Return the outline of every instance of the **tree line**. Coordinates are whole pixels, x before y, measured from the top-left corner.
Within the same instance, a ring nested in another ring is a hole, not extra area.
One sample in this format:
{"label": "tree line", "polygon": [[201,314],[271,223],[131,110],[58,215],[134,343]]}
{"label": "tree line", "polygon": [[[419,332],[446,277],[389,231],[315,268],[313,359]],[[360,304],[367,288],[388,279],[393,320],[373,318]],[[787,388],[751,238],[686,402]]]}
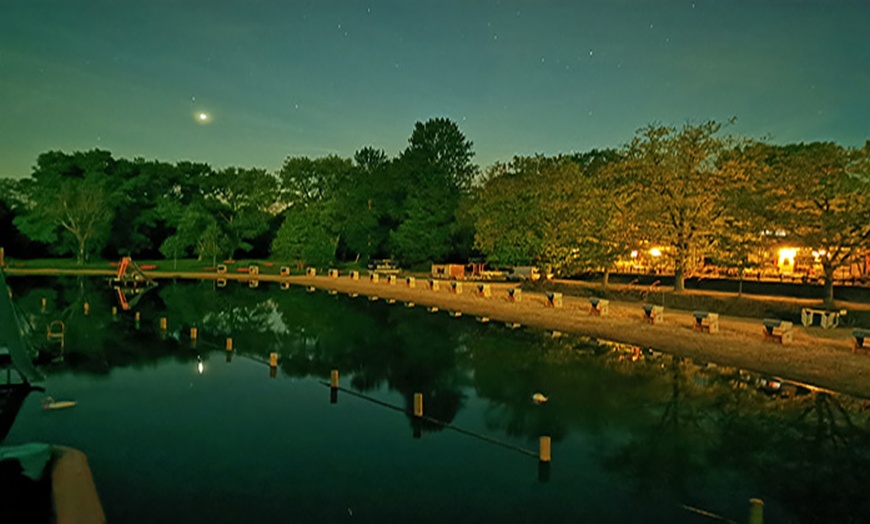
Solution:
{"label": "tree line", "polygon": [[318,158],[288,157],[278,172],[237,167],[215,170],[205,163],[117,159],[103,150],[67,153],[51,151],[39,155],[29,179],[0,179],[0,227],[10,255],[73,254],[81,262],[93,255],[180,258],[194,256],[211,261],[239,256],[267,257],[313,265],[391,257],[407,266],[484,257],[493,265],[537,264],[563,276],[589,270],[607,273],[634,251],[653,245],[661,246],[676,277],[675,289],[682,290],[684,278],[706,261],[743,270],[757,261],[757,253],[775,240],[817,249],[831,294],[834,270],[866,251],[870,237],[870,141],[853,149],[830,142],[777,145],[724,133],[727,124],[711,121],[680,126],[648,125],[625,144],[616,148],[552,156],[522,156],[481,169],[474,163],[473,145],[451,119],[436,118],[416,123],[404,150],[392,159],[382,150],[365,146],[348,159],[333,155]]}

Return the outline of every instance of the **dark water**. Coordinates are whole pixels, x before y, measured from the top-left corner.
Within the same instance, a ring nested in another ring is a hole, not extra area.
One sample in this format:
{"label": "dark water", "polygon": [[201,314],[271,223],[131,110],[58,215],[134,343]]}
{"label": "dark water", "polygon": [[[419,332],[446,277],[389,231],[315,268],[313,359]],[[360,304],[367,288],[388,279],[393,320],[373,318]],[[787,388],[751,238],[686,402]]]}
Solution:
{"label": "dark water", "polygon": [[[378,301],[260,285],[256,290],[232,281],[222,290],[209,283],[165,282],[143,296],[132,311],[111,315],[117,299],[102,280],[11,278],[16,304],[41,334],[52,319],[66,322],[64,361],[44,363],[46,395],[79,401],[76,407],[61,411],[41,410],[41,393],[28,396],[4,444],[40,441],[72,446],[86,451],[109,522],[543,522],[715,522],[685,507],[696,508],[745,523],[751,497],[764,499],[766,522],[861,522],[870,517],[867,489],[870,484],[870,412],[860,400],[787,386],[776,393],[758,388],[758,377],[736,370],[650,354],[635,356],[632,348],[479,322]],[[543,468],[536,457],[540,435],[552,436],[552,464]],[[414,392],[423,392],[425,414],[440,422],[416,420],[411,414]],[[329,370],[340,369],[342,389],[330,403]],[[267,360],[271,351],[281,355],[273,378]],[[536,391],[550,397],[542,406],[530,401]],[[192,348],[189,327],[197,326],[200,340]],[[167,317],[169,329],[164,336],[158,328],[159,317]],[[235,352],[224,350],[226,337],[234,338]],[[59,352],[59,345],[37,340],[47,350]],[[138,329],[132,312],[142,314]]]}

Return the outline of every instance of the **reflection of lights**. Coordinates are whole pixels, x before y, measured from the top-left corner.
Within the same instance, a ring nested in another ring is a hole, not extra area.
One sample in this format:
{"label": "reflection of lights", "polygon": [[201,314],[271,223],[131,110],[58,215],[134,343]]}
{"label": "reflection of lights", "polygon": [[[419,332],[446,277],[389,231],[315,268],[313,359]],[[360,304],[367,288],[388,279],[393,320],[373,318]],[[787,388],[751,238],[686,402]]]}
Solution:
{"label": "reflection of lights", "polygon": [[211,117],[208,113],[204,112],[198,112],[194,115],[196,121],[201,124],[206,124],[210,122],[211,121]]}
{"label": "reflection of lights", "polygon": [[637,258],[638,256],[638,251],[636,250],[632,250],[630,256],[633,258]]}
{"label": "reflection of lights", "polygon": [[200,357],[197,357],[197,370],[199,374],[203,374],[204,370],[204,365]]}
{"label": "reflection of lights", "polygon": [[662,254],[660,249],[658,248],[651,248],[649,252],[651,256],[656,257],[660,257]]}

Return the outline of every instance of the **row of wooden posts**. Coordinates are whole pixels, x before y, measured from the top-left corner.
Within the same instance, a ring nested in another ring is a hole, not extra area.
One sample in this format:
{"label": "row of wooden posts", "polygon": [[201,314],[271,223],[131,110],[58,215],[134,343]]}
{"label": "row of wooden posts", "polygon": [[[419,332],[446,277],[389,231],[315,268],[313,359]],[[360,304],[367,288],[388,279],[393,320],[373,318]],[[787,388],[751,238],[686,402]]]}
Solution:
{"label": "row of wooden posts", "polygon": [[[538,457],[541,462],[548,463],[551,461],[551,436],[541,436],[539,439],[539,448]],[[413,414],[415,418],[422,419],[424,415],[423,404],[423,393],[415,393],[413,403]],[[330,374],[330,386],[334,391],[339,388],[339,370],[332,370]],[[269,359],[269,365],[273,370],[278,367],[279,354],[275,352],[271,352]],[[197,327],[190,327],[189,337],[193,344],[199,339],[199,332]],[[162,333],[168,330],[168,321],[166,317],[160,317],[159,322],[159,326]],[[227,337],[225,347],[226,351],[233,351],[234,347],[233,338]],[[141,319],[141,313],[137,311],[134,315],[134,319],[137,327],[139,326]],[[112,311],[113,316],[118,314],[117,307],[113,306]],[[84,308],[86,315],[89,311],[89,305],[85,303]]]}
{"label": "row of wooden posts", "polygon": [[[550,436],[540,436],[538,450],[539,463],[543,466],[548,466],[552,458]],[[763,524],[763,501],[754,497],[750,502],[750,513],[749,520],[750,524]],[[649,323],[659,323],[663,317],[663,307],[644,305],[645,316],[650,318]],[[424,417],[423,400],[423,393],[415,393],[413,399],[413,416],[420,421]],[[608,301],[601,299],[591,299],[592,314],[607,314]],[[333,369],[330,374],[331,400],[335,402],[339,385],[339,370]],[[275,377],[279,359],[279,353],[271,352],[269,358],[270,376]],[[718,315],[707,313],[701,316],[695,311],[696,322],[701,323],[702,319],[714,316],[706,322],[718,321]],[[191,327],[189,333],[190,340],[194,343],[198,340],[199,333],[197,327]],[[159,324],[161,332],[168,331],[168,321],[166,317],[160,317]],[[227,337],[225,345],[226,351],[234,351],[234,343],[232,337]],[[553,307],[561,307],[561,294],[557,297],[548,296],[548,301],[558,298]],[[134,319],[138,329],[141,319],[141,312],[135,312]],[[90,308],[87,302],[83,306],[84,314],[89,314]],[[118,307],[112,306],[113,317],[118,314]],[[43,312],[46,307],[46,299],[42,298],[42,304]],[[712,333],[717,332],[708,328],[707,331]]]}

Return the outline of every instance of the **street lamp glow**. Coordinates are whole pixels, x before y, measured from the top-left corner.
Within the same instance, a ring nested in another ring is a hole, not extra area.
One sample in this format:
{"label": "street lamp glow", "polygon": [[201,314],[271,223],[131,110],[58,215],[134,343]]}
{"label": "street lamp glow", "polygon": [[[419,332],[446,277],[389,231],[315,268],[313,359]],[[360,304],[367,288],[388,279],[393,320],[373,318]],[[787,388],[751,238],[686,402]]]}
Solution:
{"label": "street lamp glow", "polygon": [[204,124],[208,123],[211,121],[211,117],[208,113],[204,112],[198,112],[194,115],[197,122],[197,123]]}

